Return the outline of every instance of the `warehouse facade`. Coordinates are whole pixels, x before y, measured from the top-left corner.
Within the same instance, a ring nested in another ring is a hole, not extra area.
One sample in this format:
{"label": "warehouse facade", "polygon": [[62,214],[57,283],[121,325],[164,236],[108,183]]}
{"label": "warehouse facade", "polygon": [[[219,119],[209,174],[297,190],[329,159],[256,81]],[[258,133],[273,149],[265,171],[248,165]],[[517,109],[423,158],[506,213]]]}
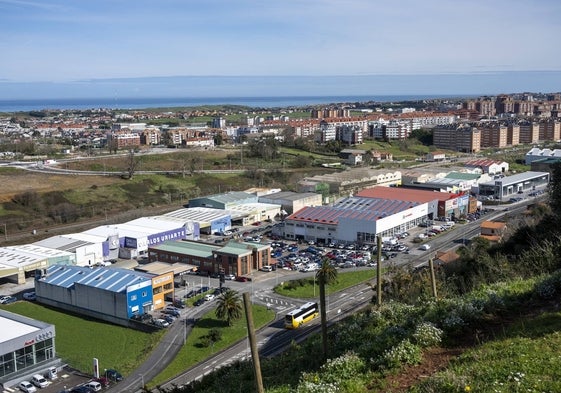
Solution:
{"label": "warehouse facade", "polygon": [[0,350],[0,385],[5,386],[12,386],[38,372],[60,364],[60,360],[56,356],[55,338],[56,334],[54,325],[9,312],[4,310],[0,310]]}
{"label": "warehouse facade", "polygon": [[38,272],[35,277],[35,288],[37,300],[41,303],[124,326],[131,326],[130,319],[136,315],[140,315],[165,306],[164,299],[169,296],[173,298],[173,272],[156,275],[123,269],[102,267],[94,268],[74,266],[56,265]]}

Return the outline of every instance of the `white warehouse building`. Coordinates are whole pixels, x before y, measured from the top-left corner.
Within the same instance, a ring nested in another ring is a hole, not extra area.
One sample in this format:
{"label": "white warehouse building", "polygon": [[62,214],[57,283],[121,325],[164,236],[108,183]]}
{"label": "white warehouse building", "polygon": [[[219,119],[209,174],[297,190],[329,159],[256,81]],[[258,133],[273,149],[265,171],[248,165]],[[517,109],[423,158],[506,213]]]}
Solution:
{"label": "white warehouse building", "polygon": [[79,266],[92,266],[103,262],[103,242],[101,241],[93,242],[82,239],[78,239],[66,236],[54,236],[31,244],[52,249],[70,252],[75,254],[75,264]]}
{"label": "white warehouse building", "polygon": [[353,197],[344,199],[333,206],[306,207],[286,218],[284,228],[284,235],[287,239],[298,240],[311,240],[325,244],[332,242],[363,243],[376,244],[376,235],[391,236],[404,232],[426,220],[428,215],[428,204],[384,199]]}

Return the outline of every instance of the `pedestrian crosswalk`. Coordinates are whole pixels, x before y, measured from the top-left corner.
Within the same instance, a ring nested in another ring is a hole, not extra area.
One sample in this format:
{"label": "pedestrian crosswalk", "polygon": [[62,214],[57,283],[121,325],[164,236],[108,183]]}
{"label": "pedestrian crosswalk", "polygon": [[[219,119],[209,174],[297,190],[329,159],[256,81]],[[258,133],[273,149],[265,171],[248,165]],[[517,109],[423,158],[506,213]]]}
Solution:
{"label": "pedestrian crosswalk", "polygon": [[293,308],[298,305],[294,302],[283,299],[271,297],[264,294],[256,294],[256,299],[258,299],[260,303],[267,306],[269,309],[273,309],[277,311],[281,311],[289,308]]}

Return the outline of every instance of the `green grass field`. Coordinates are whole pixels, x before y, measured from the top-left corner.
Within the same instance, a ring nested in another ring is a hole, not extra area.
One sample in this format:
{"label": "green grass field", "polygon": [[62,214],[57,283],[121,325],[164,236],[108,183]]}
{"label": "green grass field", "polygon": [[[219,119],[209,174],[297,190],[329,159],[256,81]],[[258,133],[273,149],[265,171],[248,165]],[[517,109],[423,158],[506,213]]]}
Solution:
{"label": "green grass field", "polygon": [[[150,334],[92,319],[75,316],[31,302],[20,301],[9,305],[0,306],[1,309],[55,325],[56,335],[55,343],[57,356],[72,367],[86,373],[92,373],[92,359],[97,357],[101,369],[112,368],[119,370],[125,376],[129,374],[143,362],[165,334],[165,329]],[[177,357],[154,381],[145,383],[155,386],[176,375],[220,350],[225,348],[247,336],[245,315],[230,328],[225,322],[216,318],[213,308],[196,325]],[[275,313],[262,306],[253,305],[253,317],[256,330],[275,319]],[[201,345],[202,338],[208,334],[210,329],[219,329],[222,339],[210,348]]]}
{"label": "green grass field", "polygon": [[97,357],[101,369],[108,368],[114,368],[127,375],[146,359],[148,355],[161,339],[164,331],[160,331],[150,334],[119,326],[113,325],[100,321],[75,316],[34,303],[25,301],[21,301],[2,307],[2,309],[55,325],[56,335],[55,343],[57,356],[61,357],[63,361],[75,368],[87,373],[93,373],[92,366],[92,359]]}
{"label": "green grass field", "polygon": [[[216,318],[214,308],[200,319],[187,339],[186,344],[180,351],[172,363],[167,366],[165,370],[152,381],[148,382],[148,386],[152,387],[156,386],[177,375],[183,371],[207,358],[213,354],[233,344],[234,343],[247,337],[247,326],[244,314],[241,319],[234,322],[233,326],[228,327],[225,321]],[[275,316],[274,311],[270,310],[263,306],[253,305],[252,310],[255,328],[256,330],[274,320]],[[211,329],[217,329],[221,335],[221,340],[210,347],[206,347],[202,345],[203,337],[207,335]]]}
{"label": "green grass field", "polygon": [[[307,277],[302,279],[287,281],[275,287],[274,291],[280,295],[289,297],[309,299],[319,297],[319,287],[317,281],[312,277]],[[353,270],[355,269],[342,270],[338,270],[337,282],[326,286],[326,294],[337,292],[356,285],[363,283],[371,282],[376,276],[376,268],[368,268],[370,269]]]}

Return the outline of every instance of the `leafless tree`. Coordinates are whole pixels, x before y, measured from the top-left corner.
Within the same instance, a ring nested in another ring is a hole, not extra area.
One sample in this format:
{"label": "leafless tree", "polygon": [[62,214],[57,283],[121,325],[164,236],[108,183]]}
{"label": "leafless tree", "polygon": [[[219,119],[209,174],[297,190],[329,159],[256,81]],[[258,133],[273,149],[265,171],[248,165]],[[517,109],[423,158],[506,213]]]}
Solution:
{"label": "leafless tree", "polygon": [[132,179],[135,173],[139,163],[139,159],[135,156],[135,151],[132,149],[130,149],[127,155],[127,169],[128,179]]}

